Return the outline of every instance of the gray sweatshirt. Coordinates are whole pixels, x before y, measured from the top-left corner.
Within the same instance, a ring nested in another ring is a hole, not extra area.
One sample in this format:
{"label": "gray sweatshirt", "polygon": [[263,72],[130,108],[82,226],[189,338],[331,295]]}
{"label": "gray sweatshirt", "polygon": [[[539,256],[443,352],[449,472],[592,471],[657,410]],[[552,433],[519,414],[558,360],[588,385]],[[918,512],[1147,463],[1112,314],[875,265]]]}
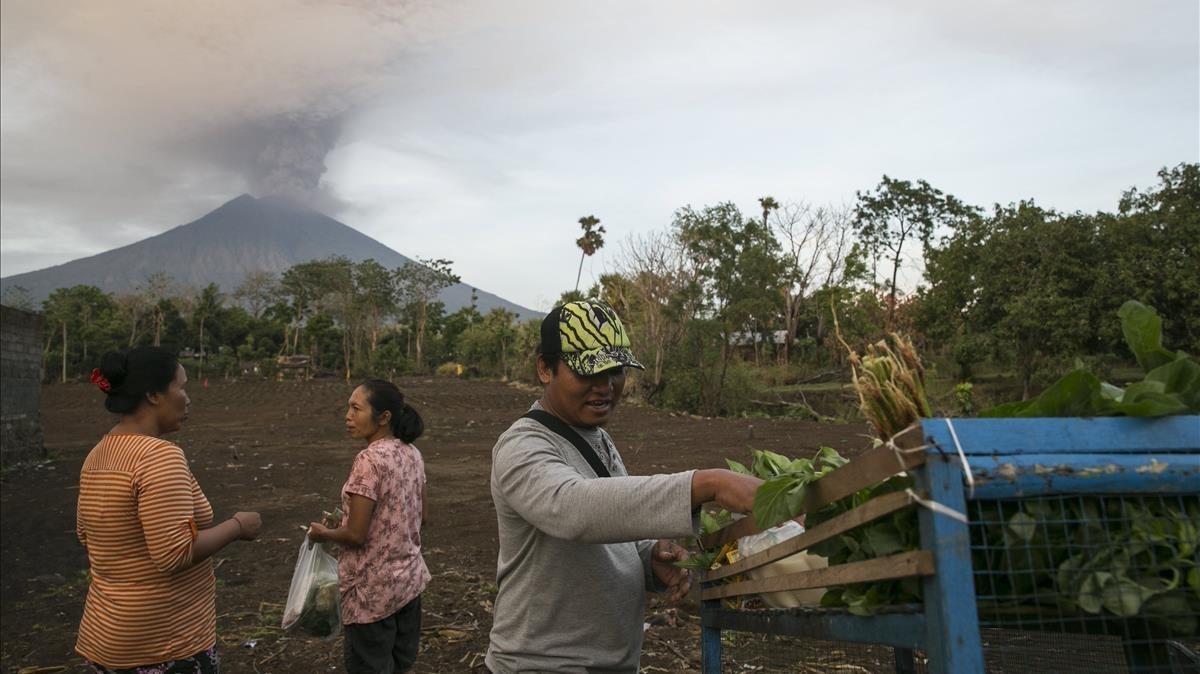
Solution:
{"label": "gray sweatshirt", "polygon": [[644,592],[648,589],[662,589],[651,573],[650,554],[655,539],[684,537],[693,533],[691,515],[691,471],[667,475],[629,477],[609,435],[601,429],[575,428],[609,467],[612,478],[599,478],[572,444],[533,420],[521,418],[500,436],[493,450],[491,488],[499,525],[498,590],[486,664],[496,674],[524,672],[638,672],[643,635]]}

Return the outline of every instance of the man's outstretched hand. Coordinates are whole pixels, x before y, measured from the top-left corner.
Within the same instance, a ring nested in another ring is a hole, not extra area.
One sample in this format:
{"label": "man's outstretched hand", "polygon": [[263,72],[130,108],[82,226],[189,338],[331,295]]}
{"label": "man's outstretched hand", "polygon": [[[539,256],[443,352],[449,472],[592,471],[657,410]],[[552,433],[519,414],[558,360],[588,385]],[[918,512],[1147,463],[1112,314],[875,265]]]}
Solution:
{"label": "man's outstretched hand", "polygon": [[752,511],[756,492],[763,483],[761,479],[724,469],[703,469],[693,472],[692,489],[692,506],[696,507],[713,501],[728,511],[739,513],[748,513]]}

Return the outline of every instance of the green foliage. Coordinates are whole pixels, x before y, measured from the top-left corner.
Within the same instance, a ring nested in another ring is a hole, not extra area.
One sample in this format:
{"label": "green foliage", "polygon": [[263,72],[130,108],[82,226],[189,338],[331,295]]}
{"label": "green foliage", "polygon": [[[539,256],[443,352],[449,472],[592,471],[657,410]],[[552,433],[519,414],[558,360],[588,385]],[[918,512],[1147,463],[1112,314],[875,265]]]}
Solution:
{"label": "green foliage", "polygon": [[984,417],[1038,417],[1079,416],[1084,417],[1118,415],[1137,416],[1158,416],[1200,412],[1200,364],[1183,352],[1171,352],[1162,346],[1161,332],[1162,322],[1155,310],[1131,299],[1123,305],[1118,313],[1128,347],[1148,372],[1143,380],[1122,388],[1104,382],[1088,371],[1077,369],[1060,379],[1034,399],[1000,405],[984,412]]}
{"label": "green foliage", "polygon": [[[800,365],[801,376],[838,377],[846,372],[846,356],[831,337],[835,310],[846,342],[860,348],[900,325],[924,351],[935,347],[940,361],[958,366],[957,380],[976,382],[976,394],[1011,388],[1001,380],[1016,375],[1029,398],[1077,359],[1109,369],[1155,350],[1127,351],[1119,324],[1106,320],[1128,297],[1157,308],[1163,317],[1160,334],[1169,345],[1200,353],[1200,275],[1193,272],[1200,253],[1200,164],[1183,164],[1159,172],[1157,184],[1125,193],[1117,213],[1063,214],[1025,200],[982,214],[924,183],[885,178],[874,189],[858,194],[853,223],[836,209],[796,210],[796,205],[763,196],[759,213],[744,216],[732,203],[678,210],[668,228],[624,243],[620,260],[585,295],[600,295],[619,310],[647,372],[632,379],[627,390],[653,403],[704,415],[744,414],[772,383],[752,371],[778,361]],[[431,364],[453,360],[482,375],[530,377],[536,333],[510,319],[486,324],[475,306],[447,315],[438,309],[438,290],[457,279],[446,260],[429,260],[397,270],[336,257],[297,264],[280,275],[253,273],[234,289],[182,289],[167,273],[150,274],[136,290],[115,295],[81,287],[60,289],[45,302],[45,376],[66,381],[89,372],[104,351],[153,343],[210,354],[205,368],[228,347],[236,370],[262,369],[275,355],[306,354],[324,370],[345,373],[427,372]],[[900,301],[874,282],[895,271],[896,255],[908,260],[920,247],[926,254],[926,281],[916,295]],[[1151,405],[1190,376],[1188,365],[1175,365],[1140,382],[1125,394]],[[746,335],[767,333],[782,329],[795,338],[776,353],[770,341],[754,343]],[[4,302],[25,305],[19,289],[6,285]],[[584,257],[603,244],[594,237],[580,246]],[[1147,373],[1169,363],[1142,363]]]}
{"label": "green foliage", "polygon": [[[721,370],[716,366],[709,367],[681,365],[668,370],[660,396],[662,404],[667,408],[683,412],[711,416],[718,415],[735,416],[743,414],[750,409],[755,394],[760,390],[755,377],[752,365],[739,361],[733,361],[726,370],[723,388],[720,380]],[[716,403],[716,393],[719,386],[723,389],[720,404]]]}
{"label": "green foliage", "polygon": [[1135,301],[1127,301],[1117,313],[1121,321],[1121,328],[1126,344],[1133,353],[1142,369],[1147,372],[1174,361],[1178,355],[1164,348],[1162,342],[1162,320],[1153,309]]}
{"label": "green foliage", "polygon": [[990,216],[965,220],[940,244],[930,248],[926,271],[927,286],[921,290],[921,331],[967,356],[959,364],[972,365],[979,356],[993,357],[1022,377],[1027,398],[1045,374],[1061,374],[1060,365],[1078,358],[1112,353],[1128,358],[1119,325],[1106,319],[1129,298],[1157,308],[1165,318],[1161,331],[1168,342],[1193,353],[1200,349],[1200,275],[1193,270],[1200,256],[1200,164],[1184,164],[1159,172],[1160,184],[1146,191],[1127,191],[1117,214],[1061,214],[1026,201],[995,209]]}
{"label": "green foliage", "polygon": [[920,242],[923,251],[928,251],[934,231],[940,226],[954,227],[973,218],[978,209],[964,204],[954,197],[938,190],[922,179],[914,185],[911,181],[891,179],[885,174],[875,191],[858,192],[855,210],[855,220],[863,247],[869,258],[876,261],[886,255],[891,266],[889,289],[889,327],[891,327],[896,305],[898,275],[907,245]]}
{"label": "green foliage", "polygon": [[[1132,189],[1124,193],[1116,215],[1103,214],[1097,217],[1098,243],[1104,252],[1102,265],[1095,270],[1095,283],[1088,294],[1099,307],[1101,315],[1108,315],[1130,297],[1158,309],[1164,317],[1163,333],[1167,342],[1192,353],[1200,353],[1200,274],[1196,274],[1196,260],[1200,258],[1200,164],[1188,163],[1158,171],[1158,184],[1147,190]],[[1122,342],[1112,323],[1097,326],[1104,342],[1103,349],[1111,351]]]}
{"label": "green foliage", "polygon": [[974,393],[974,386],[969,382],[963,382],[955,385],[953,392],[956,406],[958,413],[962,416],[969,417],[974,415],[976,411],[976,403]]}
{"label": "green foliage", "polygon": [[574,291],[578,292],[583,262],[586,257],[594,255],[604,244],[605,228],[600,224],[600,219],[591,214],[580,218],[578,222],[584,234],[574,243],[581,249],[581,259]]}
{"label": "green foliage", "polygon": [[447,358],[462,359],[459,347],[459,338],[468,327],[482,319],[482,315],[478,311],[474,304],[472,304],[446,316],[442,323],[441,336],[443,340],[443,349]]}
{"label": "green foliage", "polygon": [[987,340],[980,335],[972,334],[962,334],[955,337],[952,343],[953,360],[958,367],[958,375],[960,379],[967,380],[972,377],[975,366],[986,358],[988,351]]}
{"label": "green foliage", "polygon": [[443,289],[459,282],[461,278],[452,271],[452,261],[445,259],[424,259],[406,265],[395,272],[395,285],[400,303],[411,317],[410,324],[412,329],[414,349],[414,360],[417,367],[423,370],[426,362],[425,345],[427,330],[431,321],[436,320],[444,310],[444,304],[437,310],[433,310],[438,295]]}
{"label": "green foliage", "polygon": [[60,288],[51,293],[43,305],[45,319],[47,371],[52,371],[49,362],[57,361],[60,379],[65,382],[75,373],[90,371],[103,352],[119,339],[116,323],[115,305],[111,297],[94,286],[86,285],[78,285],[67,288]]}
{"label": "green foliage", "polygon": [[370,369],[373,373],[385,373],[389,375],[400,373],[411,373],[412,368],[410,359],[406,356],[404,348],[399,339],[392,337],[380,342],[375,351],[371,356]]}
{"label": "green foliage", "polygon": [[518,356],[523,367],[532,368],[532,354],[516,354],[517,327],[515,314],[497,307],[484,315],[481,320],[471,325],[463,331],[458,341],[458,352],[465,362],[476,366],[481,374],[492,376],[508,376],[510,366]]}
{"label": "green foliage", "polygon": [[[694,269],[694,281],[683,291],[699,299],[698,313],[719,328],[721,356],[713,394],[704,401],[705,413],[716,413],[727,406],[723,400],[731,361],[736,350],[735,335],[753,332],[768,326],[779,314],[783,296],[779,290],[784,283],[784,264],[779,254],[779,245],[766,223],[745,218],[734,204],[726,202],[697,211],[688,206],[676,211],[673,226],[674,233]],[[751,345],[757,357],[757,346]]]}
{"label": "green foliage", "polygon": [[822,447],[813,459],[791,459],[772,452],[756,450],[750,472],[765,481],[756,494],[753,509],[755,520],[759,527],[765,529],[792,518],[803,512],[803,505],[808,485],[848,462],[830,447]]}

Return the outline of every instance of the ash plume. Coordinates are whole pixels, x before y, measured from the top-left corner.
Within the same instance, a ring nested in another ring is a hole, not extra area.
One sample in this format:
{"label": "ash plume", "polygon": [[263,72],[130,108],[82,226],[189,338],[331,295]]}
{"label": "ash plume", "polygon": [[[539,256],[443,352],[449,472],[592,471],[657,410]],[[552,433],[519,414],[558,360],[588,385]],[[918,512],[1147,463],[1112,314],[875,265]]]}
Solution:
{"label": "ash plume", "polygon": [[46,216],[61,221],[80,217],[103,221],[156,216],[151,204],[205,201],[241,191],[311,203],[332,200],[322,183],[328,153],[336,147],[344,122],[389,85],[418,39],[429,39],[430,10],[412,2],[267,0],[245,3],[162,3],[152,0],[107,3],[6,0],[0,7],[2,60],[4,210],[6,219],[36,205],[44,214],[48,191],[70,193],[72,204]]}
{"label": "ash plume", "polygon": [[280,119],[264,124],[257,139],[261,144],[261,149],[247,168],[250,193],[260,196],[272,196],[312,205],[319,191],[321,178],[327,169],[324,159],[337,142],[341,129],[340,118],[326,119]]}

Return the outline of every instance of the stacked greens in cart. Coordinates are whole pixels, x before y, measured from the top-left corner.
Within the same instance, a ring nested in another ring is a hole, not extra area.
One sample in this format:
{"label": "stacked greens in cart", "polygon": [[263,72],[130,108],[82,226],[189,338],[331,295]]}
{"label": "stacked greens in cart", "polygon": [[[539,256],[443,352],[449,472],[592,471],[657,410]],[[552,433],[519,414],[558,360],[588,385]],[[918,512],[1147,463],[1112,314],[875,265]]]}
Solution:
{"label": "stacked greens in cart", "polygon": [[[992,610],[1035,615],[1041,611],[1099,616],[1144,617],[1171,634],[1197,635],[1200,612],[1200,497],[1165,498],[1076,497],[971,503],[973,562],[981,607],[986,601]],[[1130,300],[1119,311],[1124,337],[1146,376],[1122,388],[1102,381],[1080,366],[1031,400],[1001,405],[983,413],[986,417],[1153,416],[1200,413],[1200,363],[1185,353],[1169,351],[1161,343],[1161,318],[1150,308]],[[910,341],[893,333],[889,339],[869,346],[863,355],[849,350],[861,410],[875,430],[878,444],[887,442],[933,412],[926,398],[924,369]],[[750,466],[728,459],[729,468],[765,479],[757,495],[753,514],[759,527],[769,527],[801,514],[809,485],[849,461],[832,449],[823,446],[813,458],[790,458],[773,452],[755,451]],[[831,566],[920,549],[917,513],[909,507],[815,545],[808,552],[827,557]],[[828,588],[820,604],[844,608],[857,615],[871,615],[881,607],[920,602],[921,580],[910,578]],[[806,515],[809,528],[885,494],[912,488],[912,478],[900,474]],[[721,550],[702,551],[690,564],[695,568],[714,568],[732,559],[729,543]],[[703,514],[702,531],[706,533],[729,523],[729,513]]]}

